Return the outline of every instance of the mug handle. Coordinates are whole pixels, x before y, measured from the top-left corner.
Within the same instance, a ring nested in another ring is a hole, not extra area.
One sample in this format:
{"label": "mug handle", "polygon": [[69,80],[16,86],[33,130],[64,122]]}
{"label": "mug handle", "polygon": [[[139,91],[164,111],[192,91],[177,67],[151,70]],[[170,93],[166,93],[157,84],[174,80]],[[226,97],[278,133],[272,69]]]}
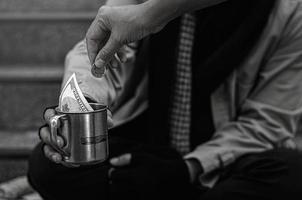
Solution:
{"label": "mug handle", "polygon": [[60,118],[67,116],[63,114],[61,115],[55,115],[52,117],[51,117],[49,122],[50,124],[50,145],[58,152],[63,156],[68,156],[68,153],[57,145],[58,132],[58,128],[60,128],[61,124]]}

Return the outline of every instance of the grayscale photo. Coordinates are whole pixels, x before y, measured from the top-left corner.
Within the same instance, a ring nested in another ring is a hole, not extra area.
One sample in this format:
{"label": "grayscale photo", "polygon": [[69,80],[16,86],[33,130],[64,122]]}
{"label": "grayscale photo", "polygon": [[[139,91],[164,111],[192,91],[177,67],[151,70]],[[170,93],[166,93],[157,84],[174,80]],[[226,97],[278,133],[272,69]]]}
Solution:
{"label": "grayscale photo", "polygon": [[302,195],[302,0],[0,0],[0,200],[226,200],[273,200],[300,199]]}

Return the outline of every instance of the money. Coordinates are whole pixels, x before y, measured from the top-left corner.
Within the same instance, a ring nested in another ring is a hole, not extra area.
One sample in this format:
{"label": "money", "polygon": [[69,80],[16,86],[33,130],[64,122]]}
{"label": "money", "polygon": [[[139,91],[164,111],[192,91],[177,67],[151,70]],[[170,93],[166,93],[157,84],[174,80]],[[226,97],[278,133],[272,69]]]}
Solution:
{"label": "money", "polygon": [[106,72],[106,67],[100,68],[96,67],[94,63],[91,69],[91,72],[94,77],[99,78],[103,77]]}
{"label": "money", "polygon": [[86,112],[93,111],[93,110],[84,96],[78,84],[75,73],[68,79],[68,80],[63,88],[59,98],[59,109],[63,112]]}

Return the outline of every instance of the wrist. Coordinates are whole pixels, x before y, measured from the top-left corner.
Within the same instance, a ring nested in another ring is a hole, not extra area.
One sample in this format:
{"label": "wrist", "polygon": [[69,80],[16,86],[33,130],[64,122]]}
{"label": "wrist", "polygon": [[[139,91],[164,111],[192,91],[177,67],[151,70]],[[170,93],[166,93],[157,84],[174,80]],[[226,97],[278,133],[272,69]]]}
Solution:
{"label": "wrist", "polygon": [[120,6],[127,5],[136,4],[138,3],[137,0],[107,0],[105,4],[105,5],[110,6]]}
{"label": "wrist", "polygon": [[172,20],[184,14],[184,13],[191,12],[213,6],[221,3],[226,1],[228,0],[164,0],[166,1],[158,0],[149,0],[145,2],[149,7],[151,19],[161,19],[161,21],[165,21],[167,23]]}
{"label": "wrist", "polygon": [[165,1],[157,0],[149,0],[142,4],[144,5],[145,11],[145,17],[146,21],[145,23],[150,27],[151,27],[152,32],[154,33],[158,32],[162,28],[169,22],[183,13],[183,8],[184,7],[180,6],[182,1],[183,2],[185,0],[169,0]]}
{"label": "wrist", "polygon": [[198,178],[199,175],[203,173],[203,169],[200,163],[197,159],[191,158],[190,159],[186,159],[185,162],[187,166],[189,173],[190,177],[190,181],[191,183],[195,183]]}

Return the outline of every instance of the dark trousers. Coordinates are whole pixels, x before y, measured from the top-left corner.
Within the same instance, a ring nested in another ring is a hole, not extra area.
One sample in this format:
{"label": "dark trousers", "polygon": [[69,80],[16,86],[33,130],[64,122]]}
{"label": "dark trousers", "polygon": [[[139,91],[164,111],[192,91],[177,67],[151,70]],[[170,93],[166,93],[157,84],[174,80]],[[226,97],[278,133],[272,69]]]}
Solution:
{"label": "dark trousers", "polygon": [[[230,199],[234,200],[241,199],[261,200],[268,199],[298,199],[302,198],[302,154],[298,151],[282,149],[277,149],[257,154],[246,155],[238,159],[237,161],[221,171],[221,178],[216,186],[210,189],[193,186],[195,190],[189,190],[195,193],[196,199]],[[29,166],[28,177],[31,184],[41,195],[45,200],[87,199],[91,200],[98,199],[116,199],[110,192],[110,186],[107,175],[110,167],[108,162],[92,166],[85,166],[77,168],[67,168],[61,165],[53,163],[44,156],[42,150],[42,146],[40,143],[33,152],[29,161]],[[127,127],[122,127],[111,131],[110,142],[110,158],[129,151],[140,143],[143,143],[143,132],[139,132],[135,133],[135,127],[131,125]],[[157,199],[161,199],[159,193]],[[189,191],[182,191],[185,193]]]}

